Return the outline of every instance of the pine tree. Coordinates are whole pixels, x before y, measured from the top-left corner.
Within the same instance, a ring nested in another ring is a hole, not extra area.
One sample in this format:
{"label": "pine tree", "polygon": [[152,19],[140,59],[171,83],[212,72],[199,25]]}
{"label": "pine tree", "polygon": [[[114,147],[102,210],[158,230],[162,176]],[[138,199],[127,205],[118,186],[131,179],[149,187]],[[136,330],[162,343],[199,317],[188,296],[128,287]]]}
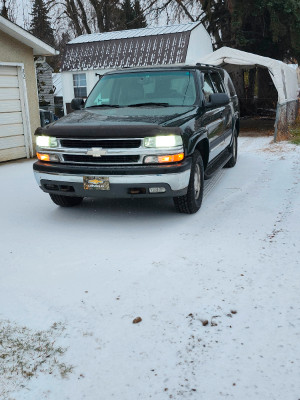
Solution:
{"label": "pine tree", "polygon": [[122,7],[124,18],[124,29],[132,29],[132,20],[133,22],[135,18],[135,14],[133,6],[132,8],[131,0],[124,0]]}
{"label": "pine tree", "polygon": [[131,1],[132,0],[124,0],[122,4],[122,8],[124,21],[124,29],[132,29],[143,28],[147,26],[146,20],[140,5],[140,1],[139,0],[135,0],[133,5]]}
{"label": "pine tree", "polygon": [[55,47],[55,40],[53,30],[51,26],[50,21],[48,14],[49,11],[43,0],[34,0],[31,14],[30,14],[32,18],[29,31],[35,36],[40,39],[47,43],[53,47]]}
{"label": "pine tree", "polygon": [[141,8],[139,0],[135,0],[134,4],[135,22],[135,27],[138,28],[143,28],[147,26],[146,19]]}

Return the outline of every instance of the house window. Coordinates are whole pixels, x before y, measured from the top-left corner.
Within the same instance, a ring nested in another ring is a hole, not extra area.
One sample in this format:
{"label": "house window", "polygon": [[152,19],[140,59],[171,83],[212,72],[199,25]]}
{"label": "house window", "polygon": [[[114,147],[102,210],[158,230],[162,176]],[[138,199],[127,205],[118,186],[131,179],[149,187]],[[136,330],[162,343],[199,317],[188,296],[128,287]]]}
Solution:
{"label": "house window", "polygon": [[73,74],[73,79],[74,93],[74,97],[77,98],[86,98],[87,96],[87,95],[86,74],[84,73],[80,74]]}

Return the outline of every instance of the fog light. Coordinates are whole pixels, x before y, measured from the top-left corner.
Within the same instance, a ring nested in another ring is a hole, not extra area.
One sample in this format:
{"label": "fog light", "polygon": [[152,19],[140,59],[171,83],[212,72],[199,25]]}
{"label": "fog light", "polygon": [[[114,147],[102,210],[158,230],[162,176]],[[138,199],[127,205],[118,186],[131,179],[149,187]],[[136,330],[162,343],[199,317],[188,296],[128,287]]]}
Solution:
{"label": "fog light", "polygon": [[166,188],[162,187],[151,187],[153,188],[149,188],[149,193],[162,193],[166,192]]}

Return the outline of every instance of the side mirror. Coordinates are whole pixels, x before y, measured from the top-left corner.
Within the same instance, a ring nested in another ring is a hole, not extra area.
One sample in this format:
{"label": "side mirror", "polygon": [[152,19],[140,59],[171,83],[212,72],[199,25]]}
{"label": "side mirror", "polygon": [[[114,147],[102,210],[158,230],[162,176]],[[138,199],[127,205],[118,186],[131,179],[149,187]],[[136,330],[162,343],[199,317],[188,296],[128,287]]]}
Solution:
{"label": "side mirror", "polygon": [[79,110],[83,108],[84,104],[84,100],[81,98],[74,98],[73,100],[72,98],[71,104],[71,108],[74,110]]}
{"label": "side mirror", "polygon": [[205,105],[209,107],[214,107],[223,106],[228,104],[230,100],[228,95],[225,93],[214,93],[210,95],[210,102]]}

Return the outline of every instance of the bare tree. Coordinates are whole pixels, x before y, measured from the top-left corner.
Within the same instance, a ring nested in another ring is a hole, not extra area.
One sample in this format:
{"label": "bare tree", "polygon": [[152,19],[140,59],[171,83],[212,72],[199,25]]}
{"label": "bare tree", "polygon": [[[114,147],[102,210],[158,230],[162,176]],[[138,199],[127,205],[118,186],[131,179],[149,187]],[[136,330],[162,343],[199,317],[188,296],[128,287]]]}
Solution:
{"label": "bare tree", "polygon": [[122,0],[48,0],[48,4],[50,8],[55,10],[60,20],[64,19],[70,26],[75,35],[78,36],[84,34],[88,34],[96,31],[101,32],[117,30],[122,28],[124,24],[122,10]]}
{"label": "bare tree", "polygon": [[17,19],[17,15],[18,5],[16,1],[17,0],[2,0],[2,2],[0,4],[1,15],[12,22],[16,23]]}

